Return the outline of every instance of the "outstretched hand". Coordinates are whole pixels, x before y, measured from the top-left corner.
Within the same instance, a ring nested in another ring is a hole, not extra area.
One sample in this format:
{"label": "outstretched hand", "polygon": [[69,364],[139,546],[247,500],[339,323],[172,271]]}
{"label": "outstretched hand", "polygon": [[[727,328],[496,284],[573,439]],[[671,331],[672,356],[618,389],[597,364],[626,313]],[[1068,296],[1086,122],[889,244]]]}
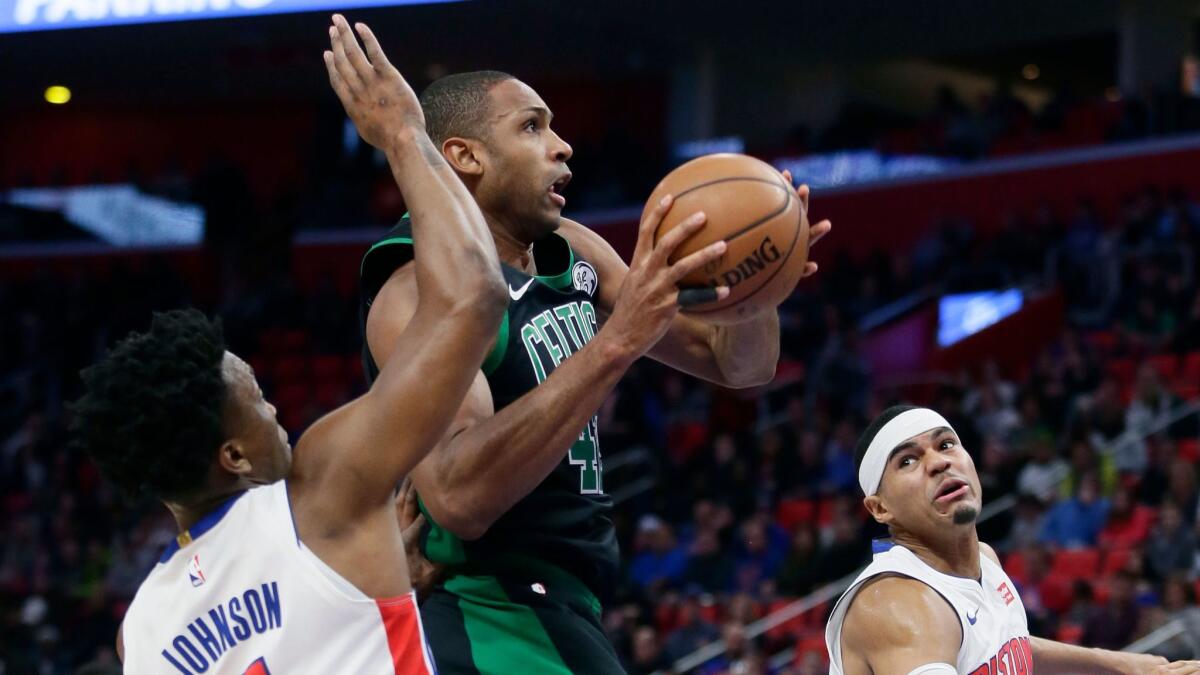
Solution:
{"label": "outstretched hand", "polygon": [[366,24],[356,23],[355,28],[365,47],[365,53],[342,14],[335,14],[329,30],[331,49],[323,53],[330,83],[362,138],[373,146],[383,149],[396,138],[399,133],[407,129],[425,130],[425,120],[416,94],[400,73],[388,60],[374,35]]}

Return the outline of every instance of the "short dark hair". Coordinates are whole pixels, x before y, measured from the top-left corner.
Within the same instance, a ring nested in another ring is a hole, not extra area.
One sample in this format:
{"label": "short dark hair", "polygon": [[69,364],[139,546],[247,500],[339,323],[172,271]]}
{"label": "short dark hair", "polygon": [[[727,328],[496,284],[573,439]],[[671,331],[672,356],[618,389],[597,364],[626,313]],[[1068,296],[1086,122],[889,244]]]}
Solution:
{"label": "short dark hair", "polygon": [[71,405],[73,441],[92,456],[104,475],[130,498],[146,496],[161,499],[182,498],[202,486],[217,449],[224,440],[223,409],[227,394],[222,368],[226,348],[220,321],[211,321],[194,308],[154,314],[148,332],[130,333],[96,363],[81,372],[85,393]]}
{"label": "short dark hair", "polygon": [[448,137],[461,137],[487,139],[487,118],[490,107],[488,93],[493,86],[505,81],[515,79],[512,75],[500,71],[482,70],[454,74],[442,77],[427,86],[420,96],[420,102],[425,116],[427,132],[435,145],[440,146]]}
{"label": "short dark hair", "polygon": [[918,407],[911,405],[897,405],[888,408],[878,415],[868,426],[864,431],[857,442],[855,454],[855,464],[856,476],[860,468],[866,453],[871,443],[883,426],[900,414]]}

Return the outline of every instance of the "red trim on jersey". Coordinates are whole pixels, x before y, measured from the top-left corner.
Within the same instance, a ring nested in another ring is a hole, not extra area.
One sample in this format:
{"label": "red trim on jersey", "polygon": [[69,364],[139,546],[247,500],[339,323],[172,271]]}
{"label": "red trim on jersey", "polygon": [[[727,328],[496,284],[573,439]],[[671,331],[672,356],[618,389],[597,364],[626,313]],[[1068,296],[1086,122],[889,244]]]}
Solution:
{"label": "red trim on jersey", "polygon": [[392,598],[375,600],[381,616],[394,666],[396,675],[436,675],[427,652],[422,628],[414,592],[408,594]]}

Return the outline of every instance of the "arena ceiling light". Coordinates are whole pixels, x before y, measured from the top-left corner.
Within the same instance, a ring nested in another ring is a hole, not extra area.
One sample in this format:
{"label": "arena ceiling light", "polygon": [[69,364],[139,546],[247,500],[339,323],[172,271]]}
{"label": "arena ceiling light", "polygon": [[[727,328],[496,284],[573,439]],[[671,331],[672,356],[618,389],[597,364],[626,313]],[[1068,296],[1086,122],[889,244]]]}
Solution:
{"label": "arena ceiling light", "polygon": [[116,25],[240,17],[265,14],[292,13],[341,9],[458,2],[464,0],[0,0],[0,33],[26,32]]}

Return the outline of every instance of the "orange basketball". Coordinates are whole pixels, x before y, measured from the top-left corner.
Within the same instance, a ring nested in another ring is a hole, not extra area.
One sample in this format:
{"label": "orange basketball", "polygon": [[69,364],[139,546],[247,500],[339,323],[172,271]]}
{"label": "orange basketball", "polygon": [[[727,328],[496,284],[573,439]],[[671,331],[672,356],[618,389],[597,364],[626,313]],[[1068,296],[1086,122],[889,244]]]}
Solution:
{"label": "orange basketball", "polygon": [[721,324],[737,323],[763,311],[773,309],[789,296],[804,271],[808,250],[808,229],[802,226],[802,206],[792,187],[780,172],[761,160],[738,154],[712,154],[689,161],[668,174],[653,191],[643,212],[643,219],[666,194],[674,195],[674,202],[656,232],[655,242],[694,212],[703,211],[707,217],[705,226],[680,245],[669,259],[671,263],[721,239],[727,241],[727,250],[720,258],[687,276],[680,287],[729,286],[730,294],[724,300],[687,307],[683,311],[709,322]]}

